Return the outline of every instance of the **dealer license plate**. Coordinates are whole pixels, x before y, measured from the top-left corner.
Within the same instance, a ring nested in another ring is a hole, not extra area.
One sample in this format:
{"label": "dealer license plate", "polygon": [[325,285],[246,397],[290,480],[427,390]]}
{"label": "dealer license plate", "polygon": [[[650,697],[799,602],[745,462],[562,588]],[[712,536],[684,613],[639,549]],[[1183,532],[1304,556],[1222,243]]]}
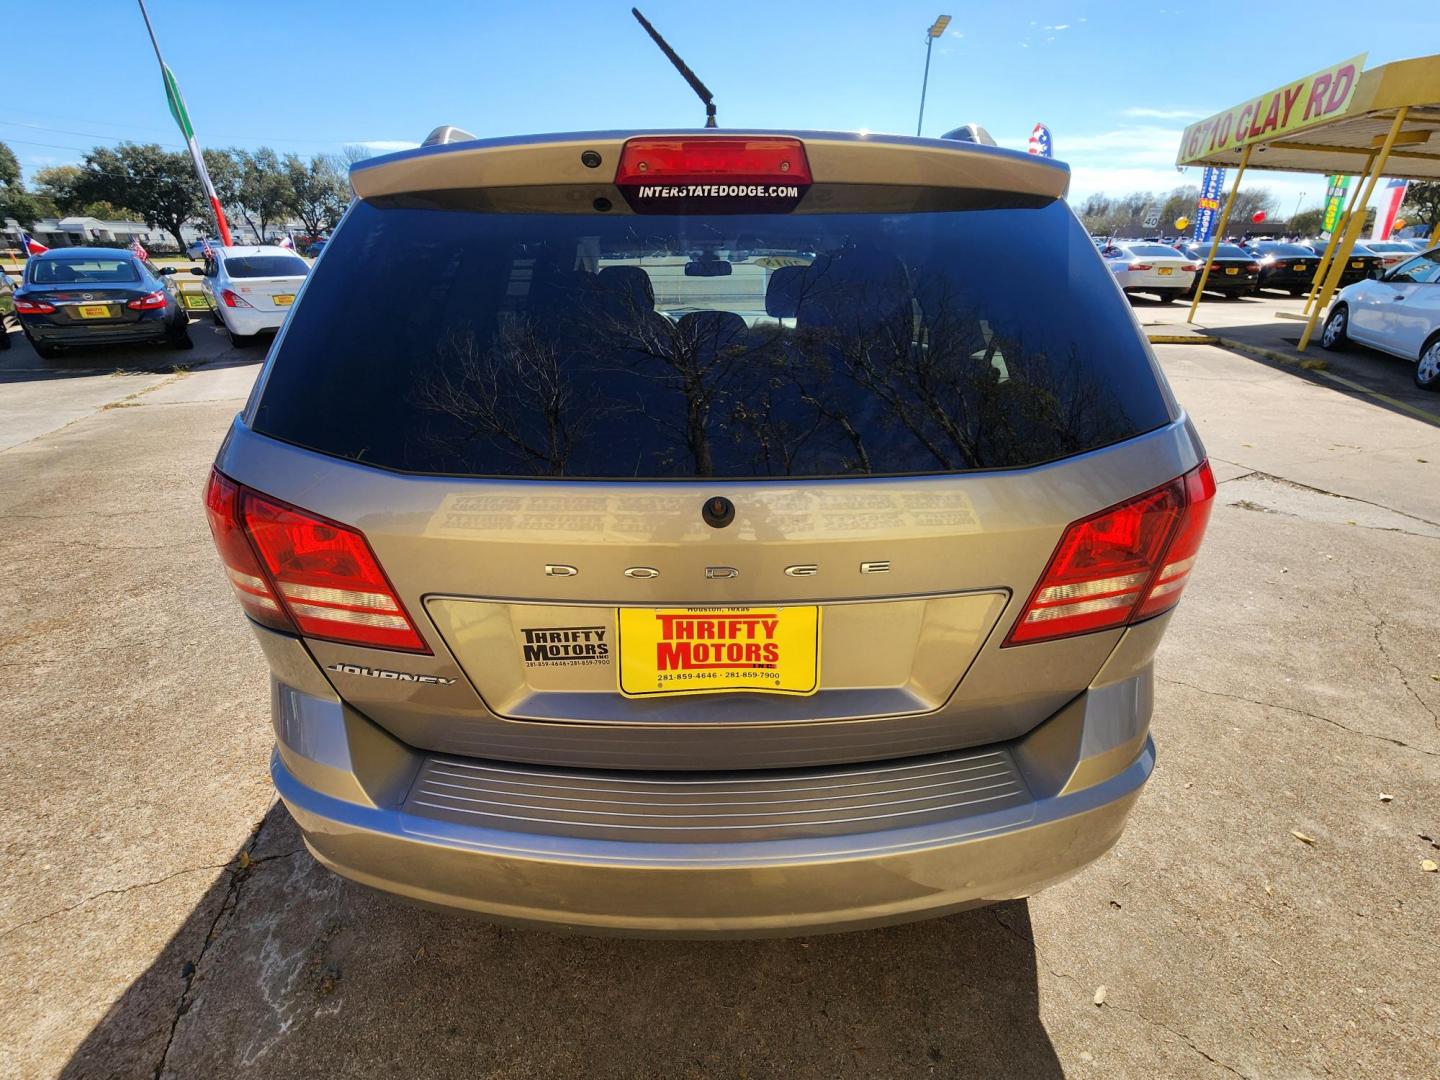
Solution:
{"label": "dealer license plate", "polygon": [[1238,268],[1233,267],[1228,267],[1224,272],[1228,275],[1236,275],[1239,273]]}
{"label": "dealer license plate", "polygon": [[277,295],[272,295],[273,302],[278,306],[288,306],[292,304],[294,299],[294,294],[281,294]]}
{"label": "dealer license plate", "polygon": [[1295,271],[1303,271],[1307,268],[1305,264],[1293,264],[1291,268]]}
{"label": "dealer license plate", "polygon": [[762,607],[626,608],[618,609],[619,654],[618,689],[624,696],[636,698],[723,692],[758,692],[800,695],[812,695],[819,687],[820,611],[817,606]]}
{"label": "dealer license plate", "polygon": [[1165,267],[1158,268],[1157,273],[1162,276],[1168,276],[1173,274],[1173,268]]}
{"label": "dealer license plate", "polygon": [[82,319],[99,319],[111,317],[111,309],[109,305],[101,304],[91,304],[89,305],[78,305],[75,310]]}
{"label": "dealer license plate", "polygon": [[1351,266],[1353,268],[1359,269],[1364,267],[1364,263],[1360,261],[1352,261]]}

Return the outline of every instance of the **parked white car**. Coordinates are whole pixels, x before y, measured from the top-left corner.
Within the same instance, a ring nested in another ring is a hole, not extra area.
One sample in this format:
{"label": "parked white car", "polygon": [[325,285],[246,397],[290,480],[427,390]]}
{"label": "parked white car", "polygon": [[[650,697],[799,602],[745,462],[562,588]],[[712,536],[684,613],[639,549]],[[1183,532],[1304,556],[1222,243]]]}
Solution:
{"label": "parked white car", "polygon": [[1321,337],[1323,347],[1339,350],[1352,341],[1416,362],[1415,381],[1422,388],[1440,392],[1440,246],[1410,259],[1385,272],[1380,278],[1361,280],[1339,291],[1328,312]]}
{"label": "parked white car", "polygon": [[1365,241],[1365,246],[1381,257],[1382,266],[1387,270],[1412,257],[1416,249],[1405,243],[1396,240],[1378,241]]}
{"label": "parked white car", "polygon": [[289,249],[271,245],[214,247],[203,267],[191,271],[202,277],[202,288],[216,321],[228,331],[234,345],[241,347],[253,344],[261,332],[277,330],[283,323],[309,270],[309,264]]}
{"label": "parked white car", "polygon": [[1191,289],[1200,265],[1173,247],[1153,242],[1113,241],[1101,249],[1102,257],[1125,293],[1142,292],[1157,296],[1163,302],[1170,302]]}

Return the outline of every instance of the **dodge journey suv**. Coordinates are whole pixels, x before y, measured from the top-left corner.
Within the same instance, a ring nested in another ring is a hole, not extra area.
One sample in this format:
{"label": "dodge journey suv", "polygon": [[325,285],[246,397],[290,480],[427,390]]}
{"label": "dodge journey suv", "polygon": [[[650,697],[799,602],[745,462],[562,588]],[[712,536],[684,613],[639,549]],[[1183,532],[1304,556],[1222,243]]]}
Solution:
{"label": "dodge journey suv", "polygon": [[1074,873],[1112,846],[1155,761],[1150,729],[1153,656],[1194,564],[1216,488],[1197,435],[1174,400],[1117,286],[1065,201],[1065,165],[975,142],[813,132],[610,132],[482,141],[445,128],[428,145],[354,166],[355,199],[300,293],[251,396],[222,445],[204,497],[216,546],[272,670],[275,785],[317,860],[373,889],[513,923],[635,935],[742,936],[854,929],[1026,896]]}

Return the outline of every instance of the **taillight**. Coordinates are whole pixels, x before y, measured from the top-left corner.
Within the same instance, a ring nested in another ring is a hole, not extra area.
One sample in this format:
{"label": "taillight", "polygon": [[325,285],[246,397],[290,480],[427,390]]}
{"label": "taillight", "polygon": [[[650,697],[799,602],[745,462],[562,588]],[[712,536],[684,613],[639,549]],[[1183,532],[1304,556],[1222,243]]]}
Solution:
{"label": "taillight", "polygon": [[1260,269],[1260,265],[1257,263],[1251,263],[1246,266],[1247,272],[1254,273],[1258,273]]}
{"label": "taillight", "polygon": [[[394,650],[430,653],[361,532],[271,499],[213,472],[206,506],[217,487],[235,489],[233,517],[241,524],[232,533],[250,556],[252,570],[234,563],[212,518],[212,530],[243,606],[258,622],[314,638]],[[255,580],[265,590],[264,595],[283,612],[280,624],[259,617],[246,596],[255,593]]]}
{"label": "taillight", "polygon": [[162,289],[127,302],[126,307],[133,310],[154,310],[163,309],[166,305],[166,294]]}
{"label": "taillight", "polygon": [[226,306],[233,308],[250,308],[253,306],[244,299],[228,288],[221,289],[221,297]]}
{"label": "taillight", "polygon": [[1153,264],[1133,263],[1128,267],[1132,271],[1144,271],[1153,269]]}
{"label": "taillight", "polygon": [[41,300],[32,300],[16,298],[13,302],[14,309],[17,314],[47,314],[56,312],[55,306]]}
{"label": "taillight", "polygon": [[216,470],[212,469],[205,494],[205,503],[212,536],[237,597],[246,614],[264,626],[294,633],[294,626],[281,608],[242,527],[240,520],[240,486]]}
{"label": "taillight", "polygon": [[701,135],[664,137],[648,136],[629,139],[622,148],[614,182],[636,213],[706,212],[711,213],[788,212],[796,208],[813,183],[804,144],[794,137]]}
{"label": "taillight", "polygon": [[1207,461],[1175,480],[1068,526],[1046,568],[1005,642],[1006,646],[1047,640],[1125,625],[1163,612],[1177,603],[1188,579],[1207,524],[1216,487]]}
{"label": "taillight", "polygon": [[[1179,268],[1185,272],[1198,272],[1201,268],[1199,264],[1184,264]],[[1213,270],[1215,267],[1211,266]]]}
{"label": "taillight", "polygon": [[661,184],[767,184],[778,183],[811,184],[811,175],[804,147],[799,139],[784,137],[751,137],[699,136],[686,138],[642,137],[628,140],[623,147],[615,179],[616,185]]}

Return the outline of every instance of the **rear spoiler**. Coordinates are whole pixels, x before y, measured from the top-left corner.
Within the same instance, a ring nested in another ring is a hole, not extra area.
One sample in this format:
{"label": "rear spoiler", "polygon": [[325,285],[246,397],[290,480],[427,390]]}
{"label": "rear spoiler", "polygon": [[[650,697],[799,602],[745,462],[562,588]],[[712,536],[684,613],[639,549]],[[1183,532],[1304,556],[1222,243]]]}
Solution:
{"label": "rear spoiler", "polygon": [[[351,185],[360,199],[412,194],[496,188],[576,187],[612,190],[623,144],[630,138],[668,136],[685,138],[779,136],[802,140],[815,184],[955,189],[1004,193],[1039,201],[1054,201],[1067,193],[1071,174],[1066,164],[1036,155],[968,141],[857,133],[690,129],[686,130],[577,133],[478,140],[440,141],[434,134],[426,146],[356,162],[350,170]],[[825,209],[810,203],[809,210]]]}

